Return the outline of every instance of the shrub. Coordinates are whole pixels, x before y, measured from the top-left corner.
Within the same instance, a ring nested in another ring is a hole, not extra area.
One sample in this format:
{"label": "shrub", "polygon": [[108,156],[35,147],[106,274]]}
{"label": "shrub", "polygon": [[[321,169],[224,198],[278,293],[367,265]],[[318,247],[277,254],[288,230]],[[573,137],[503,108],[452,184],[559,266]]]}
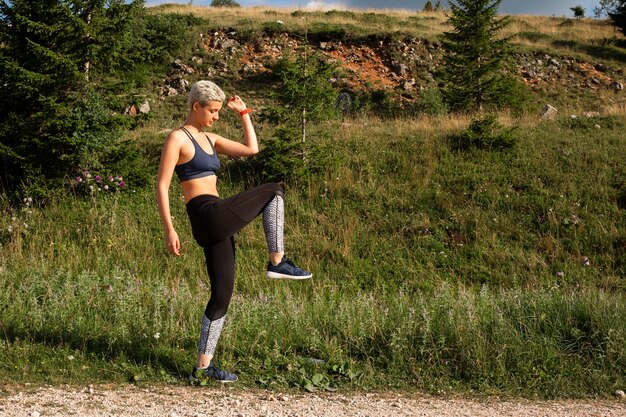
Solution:
{"label": "shrub", "polygon": [[492,150],[506,150],[514,147],[518,143],[517,128],[515,127],[507,128],[500,124],[495,115],[487,115],[487,116],[473,120],[465,131],[458,135],[454,135],[450,138],[451,146],[457,150],[479,149]]}
{"label": "shrub", "polygon": [[528,111],[535,111],[533,100],[533,94],[526,85],[520,79],[513,75],[509,74],[502,74],[497,80],[494,85],[494,89],[490,97],[491,107],[498,109],[509,109],[515,114],[521,114]]}
{"label": "shrub", "polygon": [[241,5],[234,0],[212,0],[211,5],[211,7],[220,7],[237,8]]}
{"label": "shrub", "polygon": [[417,100],[411,107],[410,111],[417,114],[438,115],[442,115],[448,113],[448,109],[443,99],[441,92],[438,88],[429,88],[424,90]]}

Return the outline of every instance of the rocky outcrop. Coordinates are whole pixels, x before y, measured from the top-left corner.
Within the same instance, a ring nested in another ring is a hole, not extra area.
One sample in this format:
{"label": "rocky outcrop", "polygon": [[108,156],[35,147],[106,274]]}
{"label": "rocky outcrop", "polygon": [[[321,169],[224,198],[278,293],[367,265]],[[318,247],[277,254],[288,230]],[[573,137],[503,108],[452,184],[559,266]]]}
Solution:
{"label": "rocky outcrop", "polygon": [[[340,89],[352,91],[382,89],[394,92],[404,101],[410,101],[419,96],[419,91],[436,85],[435,74],[442,61],[443,51],[442,44],[412,37],[397,38],[387,37],[371,37],[364,39],[326,39],[309,43],[309,50],[322,54],[327,60],[341,68],[340,76],[328,80]],[[285,32],[247,37],[233,29],[209,31],[200,35],[199,45],[202,57],[196,55],[190,58],[189,62],[175,61],[172,67],[172,72],[160,88],[159,93],[163,98],[188,92],[189,80],[220,77],[240,79],[266,76],[273,64],[287,53],[297,53],[302,50],[303,37]],[[584,62],[577,59],[543,53],[518,53],[514,57],[517,66],[511,69],[532,89],[540,90],[548,86],[559,86],[569,90],[594,91],[608,90],[620,95],[624,89],[621,69],[611,68],[604,64]]]}

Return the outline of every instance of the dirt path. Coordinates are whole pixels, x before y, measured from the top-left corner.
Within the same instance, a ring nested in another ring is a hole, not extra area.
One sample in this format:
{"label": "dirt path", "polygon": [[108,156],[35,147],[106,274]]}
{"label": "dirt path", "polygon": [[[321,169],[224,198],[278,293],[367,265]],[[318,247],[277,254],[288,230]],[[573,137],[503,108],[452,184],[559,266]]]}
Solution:
{"label": "dirt path", "polygon": [[463,399],[448,399],[423,395],[389,394],[357,394],[353,395],[332,393],[314,394],[291,393],[283,394],[221,386],[205,388],[168,386],[144,387],[128,386],[102,386],[78,387],[72,386],[40,387],[24,386],[4,387],[0,388],[0,416],[33,417],[56,416],[101,416],[230,417],[310,417],[369,416],[373,417],[410,416],[515,416],[626,417],[626,401],[614,400],[582,401],[477,400]]}

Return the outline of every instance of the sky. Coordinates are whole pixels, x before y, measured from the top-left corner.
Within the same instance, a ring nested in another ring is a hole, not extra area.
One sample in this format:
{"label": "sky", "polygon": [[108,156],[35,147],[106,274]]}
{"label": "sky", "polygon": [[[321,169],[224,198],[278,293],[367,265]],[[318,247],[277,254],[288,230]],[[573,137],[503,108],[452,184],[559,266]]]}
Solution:
{"label": "sky", "polygon": [[[420,0],[308,0],[235,0],[242,6],[293,7],[304,8],[315,8],[327,10],[334,9],[356,9],[365,8],[380,9],[384,8],[393,9],[421,10],[426,0]],[[599,4],[599,0],[503,0],[499,10],[503,14],[531,14],[536,15],[573,17],[573,13],[569,8],[580,5],[586,10],[585,16],[594,17],[593,8]],[[177,3],[188,4],[189,0],[146,0],[148,5],[163,3]],[[202,6],[207,6],[211,4],[211,0],[193,0],[193,5]],[[448,0],[441,0],[442,5],[447,8]],[[431,0],[434,5],[437,0]]]}

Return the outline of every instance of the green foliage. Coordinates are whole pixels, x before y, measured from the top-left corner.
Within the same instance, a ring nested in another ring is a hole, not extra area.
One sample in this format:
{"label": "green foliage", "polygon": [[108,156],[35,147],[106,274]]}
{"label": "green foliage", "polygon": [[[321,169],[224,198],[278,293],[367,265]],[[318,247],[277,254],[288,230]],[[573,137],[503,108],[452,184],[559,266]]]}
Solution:
{"label": "green foliage", "polygon": [[515,75],[506,73],[501,75],[493,85],[494,90],[491,99],[491,105],[496,108],[510,110],[515,116],[530,112],[535,112],[539,109],[535,97],[531,91],[523,81]]}
{"label": "green foliage", "polygon": [[621,0],[615,6],[612,12],[609,13],[609,16],[612,21],[614,25],[620,29],[625,36],[626,34],[626,1]]}
{"label": "green foliage", "polygon": [[262,30],[266,35],[270,36],[282,33],[285,29],[284,24],[279,23],[275,21],[271,21],[263,24],[263,26]]}
{"label": "green foliage", "polygon": [[571,7],[570,10],[574,13],[574,17],[577,18],[581,18],[585,17],[585,8],[581,7],[583,6],[577,5],[579,6]]}
{"label": "green foliage", "polygon": [[269,181],[280,182],[305,179],[308,173],[306,159],[306,143],[302,141],[299,130],[295,128],[285,127],[280,127],[275,130],[274,136],[264,141],[263,148],[257,158],[259,160],[260,170],[264,178]]}
{"label": "green foliage", "polygon": [[[626,273],[625,184],[623,115],[597,129],[570,129],[559,119],[524,126],[524,145],[507,152],[451,152],[445,141],[454,122],[448,116],[422,122],[409,119],[380,122],[370,117],[364,126],[333,121],[310,128],[316,142],[327,143],[342,162],[287,190],[285,236],[289,251],[318,278],[298,286],[269,284],[261,272],[267,257],[261,221],[253,221],[237,238],[237,294],[215,356],[221,365],[240,374],[241,386],[277,390],[403,390],[460,395],[467,393],[525,397],[597,397],[625,385],[626,343],[624,279]],[[148,383],[183,383],[197,355],[197,323],[206,304],[208,284],[202,250],[193,243],[182,200],[171,207],[183,247],[183,257],[167,256],[153,190],[129,187],[128,192],[112,193],[106,198],[77,199],[70,195],[39,209],[25,202],[11,205],[0,195],[0,245],[0,305],[11,308],[0,308],[0,382],[71,383],[139,380]],[[248,186],[249,177],[232,182],[224,171],[220,192],[225,198]],[[142,136],[154,134],[150,146],[161,145],[163,137],[145,127]],[[224,160],[225,172],[237,162]]]}
{"label": "green foliage", "polygon": [[261,172],[261,181],[266,181],[290,183],[301,183],[314,176],[337,166],[341,160],[340,156],[334,153],[328,140],[317,133],[310,136],[314,136],[306,141],[302,140],[301,131],[297,128],[286,126],[280,126],[275,131],[273,136],[263,141],[263,147],[251,168],[253,172]]}
{"label": "green foliage", "polygon": [[[122,0],[106,1],[102,0],[67,2],[52,0],[37,2],[18,0],[0,4],[0,13],[5,24],[0,29],[0,93],[5,99],[0,104],[0,189],[10,193],[26,187],[37,195],[44,195],[46,190],[58,190],[67,177],[73,177],[78,170],[100,169],[113,153],[121,166],[132,167],[138,159],[136,152],[129,152],[126,158],[119,153],[122,127],[128,123],[114,113],[123,110],[138,87],[154,77],[189,40],[190,28],[196,19],[175,15],[149,15],[140,0],[128,3]],[[136,181],[145,183],[145,175],[141,174]],[[127,168],[128,176],[133,177],[131,169]]]}
{"label": "green foliage", "polygon": [[427,12],[432,12],[434,10],[433,6],[432,1],[429,0],[428,2],[427,0],[424,6],[423,10]]}
{"label": "green foliage", "polygon": [[366,92],[366,94],[362,95],[355,100],[355,107],[361,112],[374,114],[378,117],[385,119],[391,119],[400,117],[404,114],[404,110],[401,104],[395,95],[387,89],[373,89]]}
{"label": "green foliage", "polygon": [[333,74],[335,68],[326,61],[322,56],[304,51],[295,58],[288,55],[279,60],[273,68],[274,75],[280,80],[280,88],[270,95],[280,105],[262,110],[262,119],[280,125],[272,139],[267,141],[258,158],[265,177],[275,181],[290,181],[302,179],[316,170],[314,163],[320,159],[308,154],[313,150],[306,139],[306,123],[323,121],[336,117],[338,113],[335,105],[338,93],[327,81]]}
{"label": "green foliage", "polygon": [[441,0],[437,0],[436,4],[435,5],[435,10],[437,11],[441,11],[443,10],[443,6],[441,4]]}
{"label": "green foliage", "polygon": [[409,107],[408,111],[412,113],[432,115],[433,116],[446,114],[448,110],[447,106],[443,99],[441,92],[438,88],[428,88],[430,89],[423,90],[414,104]]}
{"label": "green foliage", "polygon": [[609,13],[614,12],[615,8],[622,2],[619,0],[600,0],[598,6],[594,6],[594,16],[599,19],[605,17],[609,15]]}
{"label": "green foliage", "polygon": [[461,111],[491,107],[502,108],[501,96],[515,93],[504,88],[513,84],[501,82],[503,66],[510,54],[510,46],[507,38],[502,38],[499,34],[510,22],[508,17],[497,19],[497,10],[502,0],[461,0],[456,3],[451,3],[452,12],[449,18],[453,30],[444,34],[445,55],[441,75],[445,83],[443,90],[444,100],[452,110]]}
{"label": "green foliage", "polygon": [[453,147],[458,150],[480,149],[491,150],[506,150],[515,147],[519,140],[519,136],[516,127],[507,128],[500,124],[495,115],[488,115],[481,118],[476,119],[471,122],[467,129],[460,134],[451,136],[450,141]]}
{"label": "green foliage", "polygon": [[233,0],[212,0],[211,3],[211,7],[220,7],[235,8],[240,7],[240,5],[237,1]]}
{"label": "green foliage", "polygon": [[620,129],[624,127],[624,122],[615,116],[601,116],[586,117],[576,117],[576,116],[559,120],[559,123],[562,127],[575,130],[588,130],[611,129]]}

